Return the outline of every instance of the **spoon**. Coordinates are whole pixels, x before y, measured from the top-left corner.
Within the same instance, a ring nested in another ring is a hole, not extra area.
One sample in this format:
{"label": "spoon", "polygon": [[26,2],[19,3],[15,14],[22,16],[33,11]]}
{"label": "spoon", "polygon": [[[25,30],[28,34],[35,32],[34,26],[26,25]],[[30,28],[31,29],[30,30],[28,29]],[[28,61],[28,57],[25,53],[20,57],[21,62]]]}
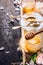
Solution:
{"label": "spoon", "polygon": [[43,29],[39,30],[38,32],[34,32],[28,33],[26,34],[25,39],[28,40],[32,38],[36,35],[43,32]]}

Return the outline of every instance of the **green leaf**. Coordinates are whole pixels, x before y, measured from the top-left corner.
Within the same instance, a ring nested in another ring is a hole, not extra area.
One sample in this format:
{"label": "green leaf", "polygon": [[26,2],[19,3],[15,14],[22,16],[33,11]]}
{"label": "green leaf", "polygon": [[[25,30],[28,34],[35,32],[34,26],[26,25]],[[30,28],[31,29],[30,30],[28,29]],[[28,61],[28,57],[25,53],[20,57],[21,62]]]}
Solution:
{"label": "green leaf", "polygon": [[35,64],[36,62],[37,53],[35,53],[31,56],[30,60],[33,60]]}

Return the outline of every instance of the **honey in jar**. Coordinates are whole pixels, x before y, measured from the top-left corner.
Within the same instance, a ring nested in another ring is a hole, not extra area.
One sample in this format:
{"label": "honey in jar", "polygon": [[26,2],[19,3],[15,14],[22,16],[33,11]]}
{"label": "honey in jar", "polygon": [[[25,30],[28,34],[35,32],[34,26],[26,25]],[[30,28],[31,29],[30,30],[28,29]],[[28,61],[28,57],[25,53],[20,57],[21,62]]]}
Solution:
{"label": "honey in jar", "polygon": [[[20,42],[22,42],[21,45],[22,48],[27,52],[33,52],[33,53],[38,51],[41,47],[41,36],[40,35],[36,35],[34,38],[27,40],[25,38],[21,38]],[[25,37],[25,35],[26,35],[28,31],[24,30],[24,36],[23,37]],[[24,39],[24,44],[23,42]]]}

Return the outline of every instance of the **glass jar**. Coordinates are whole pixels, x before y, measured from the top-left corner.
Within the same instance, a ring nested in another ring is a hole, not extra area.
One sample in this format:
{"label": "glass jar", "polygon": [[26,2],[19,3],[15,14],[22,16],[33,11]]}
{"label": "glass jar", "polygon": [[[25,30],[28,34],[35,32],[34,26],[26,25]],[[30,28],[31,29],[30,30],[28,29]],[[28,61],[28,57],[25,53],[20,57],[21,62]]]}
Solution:
{"label": "glass jar", "polygon": [[[35,37],[29,40],[27,40],[25,39],[25,35],[29,32],[34,31],[35,32],[40,30],[43,26],[43,21],[42,23],[43,19],[43,18],[38,12],[34,11],[35,5],[35,1],[34,0],[30,0],[26,1],[26,0],[25,1],[23,0],[23,2],[21,8],[21,22],[20,22],[22,29],[22,39],[21,37],[22,41],[21,45],[20,43],[21,47],[23,47],[26,52],[36,52],[40,49],[42,44],[41,43],[41,35],[40,34],[35,36]],[[35,23],[35,27],[34,25]],[[21,40],[20,39],[20,41],[21,41]]]}

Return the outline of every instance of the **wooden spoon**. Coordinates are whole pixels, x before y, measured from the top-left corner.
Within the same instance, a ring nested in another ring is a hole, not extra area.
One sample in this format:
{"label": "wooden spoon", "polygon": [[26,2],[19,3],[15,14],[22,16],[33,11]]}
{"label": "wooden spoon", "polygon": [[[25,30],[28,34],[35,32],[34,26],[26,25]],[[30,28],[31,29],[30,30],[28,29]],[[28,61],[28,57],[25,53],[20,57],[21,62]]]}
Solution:
{"label": "wooden spoon", "polygon": [[36,35],[43,32],[43,29],[39,30],[38,32],[34,32],[28,33],[26,34],[25,39],[28,40],[32,38]]}

